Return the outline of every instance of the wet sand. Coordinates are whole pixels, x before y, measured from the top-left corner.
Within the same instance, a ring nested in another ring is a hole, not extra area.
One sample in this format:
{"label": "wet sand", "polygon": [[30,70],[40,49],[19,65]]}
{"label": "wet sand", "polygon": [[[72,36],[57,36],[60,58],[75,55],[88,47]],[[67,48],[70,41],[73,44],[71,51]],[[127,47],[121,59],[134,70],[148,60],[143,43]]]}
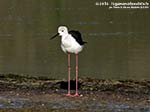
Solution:
{"label": "wet sand", "polygon": [[[1,74],[0,77],[0,112],[121,112],[150,112],[150,80],[142,80],[138,81],[134,80],[108,80],[96,79],[84,78],[80,78],[79,83],[79,89],[80,97],[68,97],[65,95],[67,92],[67,80],[60,80],[50,79],[46,77],[31,77],[29,76],[9,74]],[[75,91],[75,81],[72,79],[71,83],[72,95]]]}

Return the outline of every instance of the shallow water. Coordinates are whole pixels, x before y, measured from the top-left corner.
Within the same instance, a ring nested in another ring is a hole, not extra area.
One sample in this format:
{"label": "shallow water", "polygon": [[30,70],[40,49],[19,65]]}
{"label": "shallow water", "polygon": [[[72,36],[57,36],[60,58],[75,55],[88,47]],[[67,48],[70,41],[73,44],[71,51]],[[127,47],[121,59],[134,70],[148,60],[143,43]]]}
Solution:
{"label": "shallow water", "polygon": [[38,107],[42,106],[47,108],[50,109],[54,109],[58,110],[60,109],[69,110],[73,109],[74,110],[83,110],[89,112],[106,112],[104,111],[111,112],[149,112],[150,110],[150,106],[142,105],[131,105],[121,102],[102,102],[97,100],[81,101],[77,101],[76,99],[56,98],[50,99],[50,101],[43,101],[35,102],[31,100],[26,98],[12,97],[0,97],[0,108],[12,108],[16,109],[25,108],[25,109],[35,107],[33,106]]}
{"label": "shallow water", "polygon": [[[40,75],[48,76],[48,77],[60,79],[63,78],[67,78],[67,56],[61,51],[60,46],[60,40],[61,39],[57,38],[52,41],[49,40],[50,37],[57,32],[57,27],[60,25],[67,25],[71,29],[76,29],[82,32],[84,40],[88,42],[85,47],[79,58],[80,73],[80,77],[110,78],[113,79],[125,79],[129,78],[140,79],[150,79],[150,68],[149,70],[150,62],[150,40],[149,36],[150,22],[149,20],[150,16],[150,9],[109,9],[105,7],[96,6],[95,3],[96,1],[91,0],[81,1],[82,0],[74,1],[66,0],[62,1],[56,0],[49,0],[39,1],[35,0],[29,1],[23,0],[19,1],[15,0],[6,0],[4,1],[0,1],[0,73],[15,73],[19,74]],[[74,67],[75,58],[76,57],[72,56],[72,77],[74,77]]]}

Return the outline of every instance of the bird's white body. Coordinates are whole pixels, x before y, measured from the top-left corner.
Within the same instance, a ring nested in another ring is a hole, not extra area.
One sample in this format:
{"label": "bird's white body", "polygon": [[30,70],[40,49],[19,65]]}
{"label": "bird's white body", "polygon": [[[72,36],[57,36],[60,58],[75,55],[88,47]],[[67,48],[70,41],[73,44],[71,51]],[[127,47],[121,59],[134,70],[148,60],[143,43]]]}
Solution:
{"label": "bird's white body", "polygon": [[83,46],[78,43],[77,42],[70,34],[65,34],[67,35],[62,35],[61,38],[61,47],[64,52],[66,53],[70,52],[68,53],[73,53],[77,54],[82,51],[83,47]]}

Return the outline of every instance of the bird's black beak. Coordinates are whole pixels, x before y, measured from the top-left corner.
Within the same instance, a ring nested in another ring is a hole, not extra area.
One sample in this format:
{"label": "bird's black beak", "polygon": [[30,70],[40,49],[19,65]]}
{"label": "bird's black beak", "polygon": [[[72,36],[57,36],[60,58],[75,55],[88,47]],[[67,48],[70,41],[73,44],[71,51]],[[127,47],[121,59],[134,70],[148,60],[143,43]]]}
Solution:
{"label": "bird's black beak", "polygon": [[49,39],[51,40],[60,34],[58,33],[56,34],[52,37]]}

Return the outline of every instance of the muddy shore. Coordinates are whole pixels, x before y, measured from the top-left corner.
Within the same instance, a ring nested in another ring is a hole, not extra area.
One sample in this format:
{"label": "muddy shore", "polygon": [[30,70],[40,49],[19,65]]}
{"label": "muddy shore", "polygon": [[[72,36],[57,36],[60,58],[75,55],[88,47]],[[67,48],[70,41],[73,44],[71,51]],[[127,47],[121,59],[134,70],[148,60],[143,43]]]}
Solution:
{"label": "muddy shore", "polygon": [[[67,80],[58,80],[52,79],[45,77],[34,77],[23,75],[5,74],[1,74],[0,77],[0,112],[45,112],[83,112],[121,112],[139,112],[150,112],[150,80],[113,80],[94,79],[88,78],[80,78],[79,83],[79,89],[80,97],[69,97],[65,96],[67,89]],[[71,84],[72,95],[75,90],[75,81],[72,79]]]}

